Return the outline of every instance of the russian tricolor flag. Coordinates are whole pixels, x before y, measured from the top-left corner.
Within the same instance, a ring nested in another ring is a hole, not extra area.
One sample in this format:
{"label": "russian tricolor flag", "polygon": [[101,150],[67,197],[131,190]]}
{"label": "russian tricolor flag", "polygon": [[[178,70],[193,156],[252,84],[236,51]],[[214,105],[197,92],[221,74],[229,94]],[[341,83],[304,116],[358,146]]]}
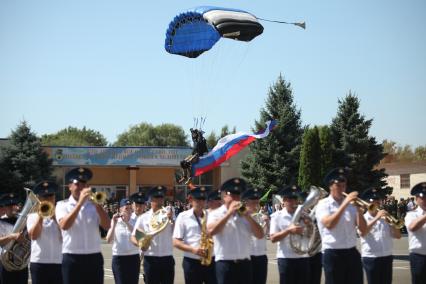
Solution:
{"label": "russian tricolor flag", "polygon": [[277,122],[276,120],[271,120],[266,123],[266,128],[254,134],[250,134],[242,132],[237,133],[228,135],[220,139],[215,147],[208,153],[200,158],[198,162],[192,165],[192,176],[198,176],[213,169],[239,152],[248,145],[255,140],[264,138],[268,136],[272,129],[276,126]]}

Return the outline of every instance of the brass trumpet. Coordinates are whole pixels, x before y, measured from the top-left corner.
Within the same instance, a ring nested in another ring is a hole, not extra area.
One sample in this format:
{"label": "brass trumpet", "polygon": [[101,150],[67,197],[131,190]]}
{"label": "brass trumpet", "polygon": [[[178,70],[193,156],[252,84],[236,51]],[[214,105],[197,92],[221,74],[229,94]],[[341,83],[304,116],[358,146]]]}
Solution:
{"label": "brass trumpet", "polygon": [[103,205],[105,202],[107,198],[107,196],[105,192],[99,191],[90,194],[89,199],[94,203],[99,205]]}
{"label": "brass trumpet", "polygon": [[246,206],[244,202],[240,202],[240,205],[238,209],[237,210],[237,211],[240,216],[244,215],[247,210]]}
{"label": "brass trumpet", "polygon": [[388,224],[396,229],[400,230],[401,229],[405,226],[405,223],[403,219],[398,219],[393,216],[388,212],[386,210],[386,216],[385,214],[384,219]]}
{"label": "brass trumpet", "polygon": [[[363,210],[374,211],[378,209],[377,205],[373,203],[369,203],[365,201],[358,197],[352,202],[351,203],[356,206],[365,209]],[[346,197],[347,195],[348,197],[348,194],[344,192],[341,193]]]}
{"label": "brass trumpet", "polygon": [[43,218],[49,218],[53,216],[54,214],[54,204],[48,201],[42,201],[39,203],[38,212],[39,216]]}

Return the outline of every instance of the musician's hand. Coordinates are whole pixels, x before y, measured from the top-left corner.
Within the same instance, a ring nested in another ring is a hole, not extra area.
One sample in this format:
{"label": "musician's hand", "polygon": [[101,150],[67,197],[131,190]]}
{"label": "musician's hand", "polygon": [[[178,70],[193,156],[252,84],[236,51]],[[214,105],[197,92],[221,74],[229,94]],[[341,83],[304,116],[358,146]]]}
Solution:
{"label": "musician's hand", "polygon": [[206,255],[206,251],[203,249],[199,247],[195,248],[193,248],[192,251],[193,254],[203,257]]}
{"label": "musician's hand", "polygon": [[112,217],[113,222],[116,223],[117,223],[118,219],[119,217],[120,219],[120,213],[115,213]]}
{"label": "musician's hand", "polygon": [[231,214],[233,214],[240,208],[241,204],[239,201],[232,201],[228,209],[228,212]]}
{"label": "musician's hand", "polygon": [[23,232],[17,232],[19,233],[14,233],[9,235],[11,239],[16,241],[20,243],[23,243],[25,239],[24,234]]}
{"label": "musician's hand", "polygon": [[379,210],[376,216],[379,218],[383,218],[387,215],[387,211],[385,210]]}
{"label": "musician's hand", "polygon": [[290,233],[293,234],[297,234],[301,235],[303,232],[303,227],[293,224],[291,224],[288,229],[289,229]]}
{"label": "musician's hand", "polygon": [[87,187],[81,190],[80,194],[79,198],[78,203],[82,204],[88,199],[92,192],[90,187]]}
{"label": "musician's hand", "polygon": [[350,203],[354,201],[358,198],[358,192],[356,191],[354,191],[350,193],[345,197],[344,202],[345,203],[349,204]]}

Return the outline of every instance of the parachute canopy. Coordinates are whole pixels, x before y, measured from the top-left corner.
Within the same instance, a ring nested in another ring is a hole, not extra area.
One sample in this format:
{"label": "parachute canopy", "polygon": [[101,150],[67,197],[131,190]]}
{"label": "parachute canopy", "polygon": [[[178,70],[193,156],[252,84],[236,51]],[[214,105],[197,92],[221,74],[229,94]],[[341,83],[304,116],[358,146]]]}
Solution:
{"label": "parachute canopy", "polygon": [[242,10],[215,7],[211,6],[201,6],[189,10],[176,16],[169,25],[169,27],[166,33],[165,46],[166,51],[172,54],[177,54],[191,58],[195,58],[204,52],[212,48],[217,41],[222,37],[246,42],[250,41],[263,32],[263,27],[254,15]]}

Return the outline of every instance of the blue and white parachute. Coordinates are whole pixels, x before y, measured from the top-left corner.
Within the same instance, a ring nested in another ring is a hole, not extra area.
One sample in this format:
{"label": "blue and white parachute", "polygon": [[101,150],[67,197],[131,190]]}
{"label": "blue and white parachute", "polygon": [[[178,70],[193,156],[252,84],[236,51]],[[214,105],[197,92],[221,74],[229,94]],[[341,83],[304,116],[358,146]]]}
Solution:
{"label": "blue and white parachute", "polygon": [[207,6],[201,6],[189,10],[176,16],[169,25],[169,27],[166,33],[165,48],[167,52],[193,58],[197,57],[204,52],[212,48],[219,39],[223,37],[240,41],[250,41],[263,32],[263,27],[254,15],[242,10]]}

